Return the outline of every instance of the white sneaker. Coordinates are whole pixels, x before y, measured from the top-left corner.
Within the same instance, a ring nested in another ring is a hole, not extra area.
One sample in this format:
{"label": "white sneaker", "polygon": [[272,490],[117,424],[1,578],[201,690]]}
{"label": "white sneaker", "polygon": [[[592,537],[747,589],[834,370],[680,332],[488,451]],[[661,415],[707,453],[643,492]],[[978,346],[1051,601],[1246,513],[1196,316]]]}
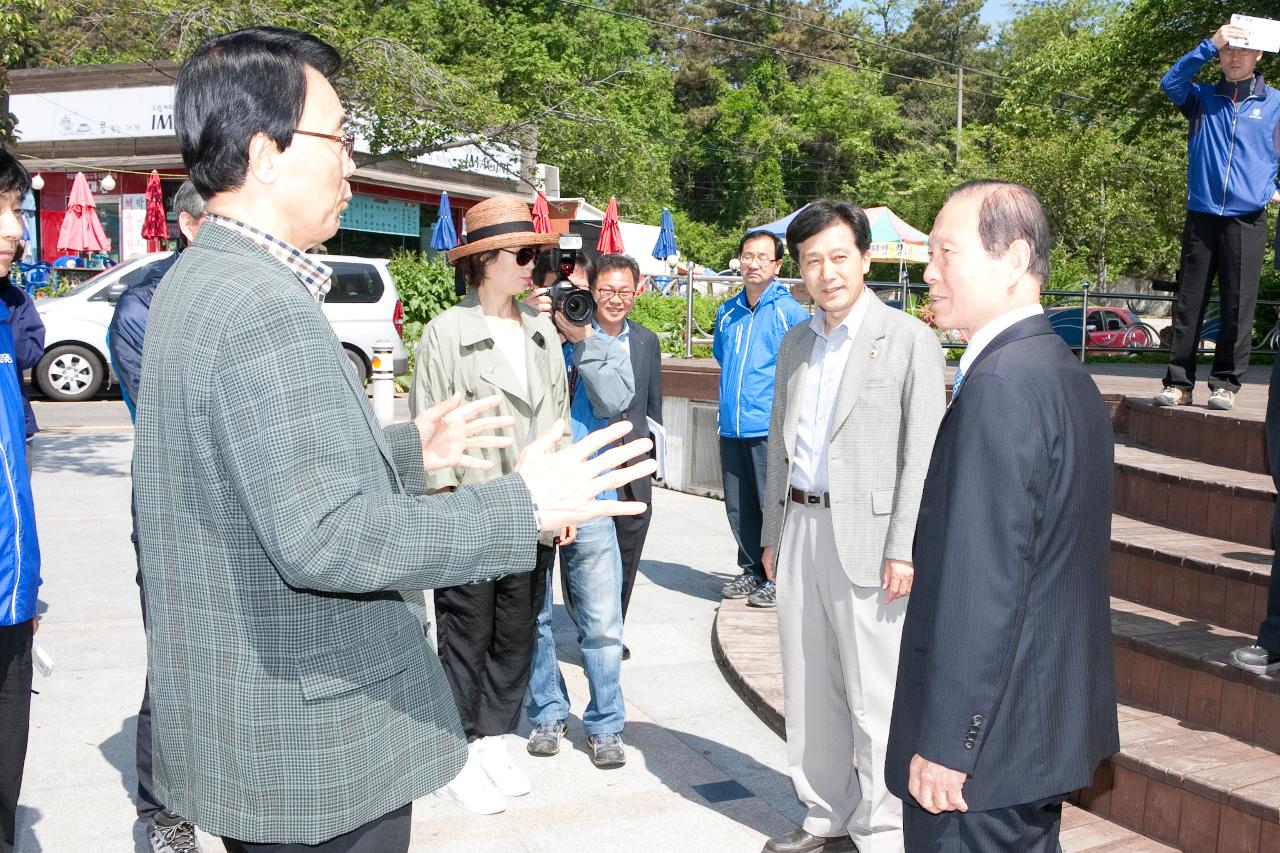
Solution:
{"label": "white sneaker", "polygon": [[491,736],[477,739],[479,763],[498,791],[509,797],[525,796],[531,792],[531,783],[526,774],[513,764],[508,753],[505,738],[501,736]]}
{"label": "white sneaker", "polygon": [[495,787],[480,765],[478,742],[469,743],[467,761],[460,773],[447,785],[435,791],[436,796],[475,814],[495,814],[505,811],[507,807],[507,797]]}

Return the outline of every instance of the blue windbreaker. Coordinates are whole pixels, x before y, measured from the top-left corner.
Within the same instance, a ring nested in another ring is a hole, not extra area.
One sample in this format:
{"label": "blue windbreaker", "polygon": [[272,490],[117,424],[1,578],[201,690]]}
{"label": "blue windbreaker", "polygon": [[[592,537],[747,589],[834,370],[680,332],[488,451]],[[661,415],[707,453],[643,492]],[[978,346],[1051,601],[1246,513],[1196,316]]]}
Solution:
{"label": "blue windbreaker", "polygon": [[810,313],[791,296],[787,287],[775,281],[765,289],[754,311],[747,306],[745,288],[718,308],[713,339],[713,354],[721,368],[719,388],[719,435],[730,438],[753,438],[767,435],[773,398],[777,354],[783,337],[791,327],[810,320]]}
{"label": "blue windbreaker", "polygon": [[1280,92],[1266,85],[1261,74],[1255,75],[1250,95],[1238,104],[1232,103],[1233,86],[1224,80],[1215,85],[1191,82],[1200,68],[1219,53],[1212,40],[1206,39],[1177,61],[1161,81],[1161,89],[1188,119],[1187,208],[1193,211],[1229,217],[1253,213],[1266,207],[1276,187],[1278,152],[1280,148]]}
{"label": "blue windbreaker", "polygon": [[8,307],[0,301],[0,397],[3,401],[3,416],[0,420],[0,468],[4,469],[0,488],[0,626],[12,626],[28,621],[35,616],[37,591],[40,584],[40,558],[30,480],[26,463],[24,401],[21,378],[17,368],[14,338]]}

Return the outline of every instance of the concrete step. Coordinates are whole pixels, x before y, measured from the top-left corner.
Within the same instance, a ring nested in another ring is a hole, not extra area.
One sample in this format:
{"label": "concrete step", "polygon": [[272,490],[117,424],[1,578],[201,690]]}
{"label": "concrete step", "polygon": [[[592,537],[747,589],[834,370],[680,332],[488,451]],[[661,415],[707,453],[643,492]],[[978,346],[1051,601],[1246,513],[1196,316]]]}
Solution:
{"label": "concrete step", "polygon": [[1207,622],[1247,634],[1255,633],[1265,614],[1272,559],[1272,550],[1206,536],[1175,532],[1139,519],[1116,514],[1112,519],[1111,578],[1112,594],[1139,604],[1164,610],[1189,619]]}
{"label": "concrete step", "polygon": [[1118,706],[1122,750],[1101,766],[1092,786],[1077,793],[1075,802],[1093,813],[1189,853],[1257,853],[1280,850],[1280,755],[1224,734],[1144,707],[1125,703]]}
{"label": "concrete step", "polygon": [[1113,511],[1176,531],[1206,536],[1266,549],[1271,548],[1271,525],[1277,492],[1270,476],[1186,459],[1171,457],[1145,447],[1127,438],[1117,437]]}
{"label": "concrete step", "polygon": [[1117,431],[1125,433],[1134,441],[1161,453],[1253,473],[1268,474],[1269,469],[1265,445],[1264,423],[1250,413],[1218,412],[1201,407],[1158,407],[1150,403],[1148,398],[1128,396],[1113,413]]}
{"label": "concrete step", "polygon": [[1117,694],[1122,701],[1135,703],[1260,747],[1280,750],[1280,678],[1244,672],[1226,663],[1231,649],[1254,642],[1254,634],[1233,631],[1118,598],[1111,599]]}
{"label": "concrete step", "polygon": [[1177,853],[1177,848],[1162,843],[1086,810],[1069,804],[1064,804],[1060,837],[1061,853]]}

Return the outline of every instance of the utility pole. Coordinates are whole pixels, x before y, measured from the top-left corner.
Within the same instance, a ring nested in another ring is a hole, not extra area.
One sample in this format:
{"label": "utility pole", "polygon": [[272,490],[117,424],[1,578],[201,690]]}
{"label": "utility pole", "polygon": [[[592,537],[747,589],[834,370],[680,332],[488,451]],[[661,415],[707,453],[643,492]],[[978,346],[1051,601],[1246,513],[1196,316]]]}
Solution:
{"label": "utility pole", "polygon": [[964,72],[963,68],[958,68],[957,73],[958,77],[957,100],[956,127],[956,164],[959,168],[961,154],[963,130],[964,80]]}

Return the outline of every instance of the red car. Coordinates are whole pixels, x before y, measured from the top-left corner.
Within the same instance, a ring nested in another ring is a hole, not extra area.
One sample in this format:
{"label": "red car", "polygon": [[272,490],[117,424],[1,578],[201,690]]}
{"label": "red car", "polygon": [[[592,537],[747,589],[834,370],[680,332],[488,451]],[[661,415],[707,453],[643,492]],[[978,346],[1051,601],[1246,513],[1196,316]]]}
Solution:
{"label": "red car", "polygon": [[[1154,347],[1159,346],[1159,337],[1153,328],[1143,322],[1135,312],[1125,308],[1103,307],[1090,307],[1088,311],[1088,344],[1090,348],[1116,348],[1121,349]],[[1060,307],[1046,310],[1046,315],[1057,334],[1071,347],[1078,348],[1081,342],[1081,309],[1077,307]]]}

